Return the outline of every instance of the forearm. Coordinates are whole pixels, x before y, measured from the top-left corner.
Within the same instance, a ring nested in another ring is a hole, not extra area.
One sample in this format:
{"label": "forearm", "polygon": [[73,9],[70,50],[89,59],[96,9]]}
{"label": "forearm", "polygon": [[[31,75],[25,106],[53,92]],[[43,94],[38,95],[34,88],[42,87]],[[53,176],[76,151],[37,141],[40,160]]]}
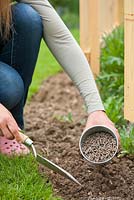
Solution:
{"label": "forearm", "polygon": [[36,9],[42,18],[43,22],[44,30],[44,39],[48,46],[51,51],[60,64],[68,74],[78,88],[85,101],[89,113],[94,111],[97,110],[104,110],[104,108],[101,101],[91,70],[87,61],[81,49],[71,34],[56,12],[47,0],[21,0],[20,2],[28,3],[35,9]]}

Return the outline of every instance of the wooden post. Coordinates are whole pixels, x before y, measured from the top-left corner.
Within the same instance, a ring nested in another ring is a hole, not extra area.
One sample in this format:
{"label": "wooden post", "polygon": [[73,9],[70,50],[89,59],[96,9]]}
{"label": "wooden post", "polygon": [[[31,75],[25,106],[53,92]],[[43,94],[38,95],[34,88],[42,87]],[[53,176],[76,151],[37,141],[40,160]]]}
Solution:
{"label": "wooden post", "polygon": [[95,75],[98,75],[100,70],[99,67],[99,59],[100,51],[99,32],[99,15],[98,4],[99,6],[98,0],[80,0],[80,44],[87,58],[91,65],[92,70]]}
{"label": "wooden post", "polygon": [[115,25],[117,25],[117,26],[123,23],[124,19],[124,0],[117,0],[115,11]]}
{"label": "wooden post", "polygon": [[128,121],[134,122],[134,57],[133,53],[134,47],[134,0],[125,0],[124,3],[124,11],[125,31],[125,76],[124,95],[124,115],[125,119],[130,120]]}
{"label": "wooden post", "polygon": [[123,22],[123,17],[124,19],[123,12],[123,4],[124,0],[98,0],[99,2],[99,7],[100,17],[99,15],[100,21],[100,35],[101,37],[103,33],[110,33],[113,29],[114,27],[119,25],[119,24]]}
{"label": "wooden post", "polygon": [[89,18],[90,17],[89,10],[89,0],[80,0],[80,45],[87,58],[88,62],[90,61],[90,45],[91,47],[90,40],[90,29],[89,25],[90,27]]}
{"label": "wooden post", "polygon": [[99,75],[100,69],[100,30],[99,7],[99,1],[97,0],[89,0],[90,4],[89,7],[90,11],[89,9],[90,15],[90,31],[91,35],[90,33],[91,41],[91,53],[90,58],[91,58],[90,62],[92,71],[95,76]]}

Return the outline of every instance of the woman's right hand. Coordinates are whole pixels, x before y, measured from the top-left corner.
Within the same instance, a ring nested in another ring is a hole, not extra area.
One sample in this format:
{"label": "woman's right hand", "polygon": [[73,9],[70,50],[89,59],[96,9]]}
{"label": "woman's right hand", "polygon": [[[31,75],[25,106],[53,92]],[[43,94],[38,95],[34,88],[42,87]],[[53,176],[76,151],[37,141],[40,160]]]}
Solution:
{"label": "woman's right hand", "polygon": [[0,105],[0,130],[4,136],[8,139],[13,139],[15,138],[19,143],[21,140],[21,138],[19,133],[19,129],[20,129],[17,124],[11,113],[1,104]]}

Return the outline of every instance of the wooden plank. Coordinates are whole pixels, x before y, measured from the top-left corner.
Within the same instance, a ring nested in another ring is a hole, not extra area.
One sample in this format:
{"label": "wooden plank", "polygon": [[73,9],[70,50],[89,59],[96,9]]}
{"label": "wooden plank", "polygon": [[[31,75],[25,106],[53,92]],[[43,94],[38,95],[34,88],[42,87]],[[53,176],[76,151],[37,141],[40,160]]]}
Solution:
{"label": "wooden plank", "polygon": [[100,5],[100,33],[103,34],[105,32],[111,32],[112,28],[113,30],[114,18],[115,12],[115,8],[117,4],[117,0],[116,1],[115,3],[115,0],[106,1],[108,0],[101,0],[99,1]]}
{"label": "wooden plank", "polygon": [[124,94],[124,115],[125,119],[130,120],[128,121],[134,122],[134,57],[133,53],[134,47],[134,0],[125,0],[124,3],[124,12],[125,30],[125,75]]}
{"label": "wooden plank", "polygon": [[116,25],[117,26],[123,22],[123,18],[124,18],[123,14],[123,10],[124,6],[123,4],[124,0],[109,0],[111,1],[103,0],[98,0],[100,4],[99,6],[100,12],[100,36],[102,36],[102,34],[106,33],[110,33],[113,29]]}
{"label": "wooden plank", "polygon": [[117,0],[116,6],[115,9],[115,15],[114,24],[117,26],[121,24],[123,24],[124,20],[124,0]]}
{"label": "wooden plank", "polygon": [[90,29],[91,45],[91,53],[90,58],[91,58],[90,60],[91,68],[93,72],[93,73],[95,76],[99,75],[100,69],[100,31],[99,27],[100,29],[99,8],[99,1],[97,0],[91,1],[93,0],[89,0],[89,5],[90,21]]}
{"label": "wooden plank", "polygon": [[86,56],[89,62],[90,52],[90,45],[91,47],[90,42],[90,30],[89,25],[90,25],[89,21],[90,17],[89,12],[89,0],[82,0],[78,1],[80,2],[80,45]]}
{"label": "wooden plank", "polygon": [[95,1],[89,0],[80,0],[80,45],[86,56],[91,65],[91,68],[94,74],[97,75],[99,74],[99,56],[100,52],[99,51],[100,47],[99,40],[99,34],[98,30],[99,26],[98,7],[98,0],[93,0]]}

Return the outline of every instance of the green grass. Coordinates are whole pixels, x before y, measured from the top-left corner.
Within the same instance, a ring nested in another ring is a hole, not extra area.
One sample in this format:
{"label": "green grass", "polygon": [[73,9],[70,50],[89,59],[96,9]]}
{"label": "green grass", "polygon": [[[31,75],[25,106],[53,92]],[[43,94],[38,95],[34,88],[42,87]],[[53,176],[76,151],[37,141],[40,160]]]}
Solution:
{"label": "green grass", "polygon": [[31,155],[24,157],[17,157],[9,158],[5,156],[1,155],[0,156],[0,199],[3,200],[60,200],[60,198],[53,197],[52,192],[52,188],[49,182],[46,182],[47,179],[45,177],[41,177],[38,172],[38,168],[37,164],[34,159]]}
{"label": "green grass", "polygon": [[[48,48],[44,42],[45,41],[42,41],[40,50],[39,55],[36,66],[34,74],[33,79],[29,92],[28,98],[30,101],[31,96],[37,92],[43,80],[50,76],[55,74],[62,70],[61,66],[58,63],[54,57],[51,53]],[[77,29],[72,29],[71,31],[74,36],[79,43],[79,30]]]}

